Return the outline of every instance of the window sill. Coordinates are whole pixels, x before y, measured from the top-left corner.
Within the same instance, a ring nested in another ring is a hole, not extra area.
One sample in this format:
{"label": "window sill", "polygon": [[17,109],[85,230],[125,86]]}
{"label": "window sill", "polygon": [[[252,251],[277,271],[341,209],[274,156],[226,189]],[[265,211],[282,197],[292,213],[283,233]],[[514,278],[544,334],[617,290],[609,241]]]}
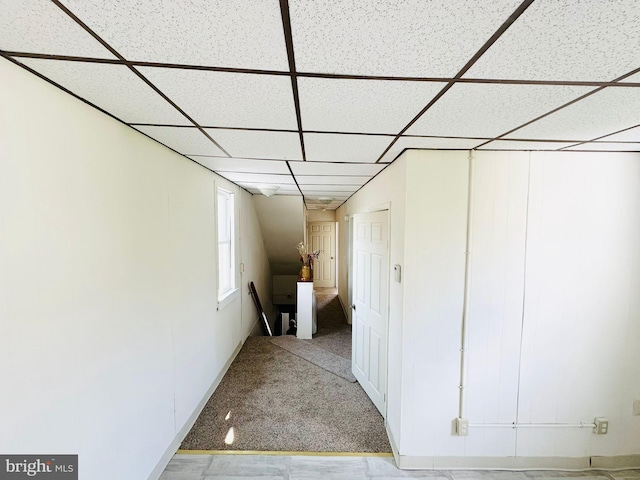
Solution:
{"label": "window sill", "polygon": [[218,298],[217,310],[220,311],[228,305],[233,302],[238,295],[239,290],[240,289],[236,288],[229,291],[224,294],[224,296]]}

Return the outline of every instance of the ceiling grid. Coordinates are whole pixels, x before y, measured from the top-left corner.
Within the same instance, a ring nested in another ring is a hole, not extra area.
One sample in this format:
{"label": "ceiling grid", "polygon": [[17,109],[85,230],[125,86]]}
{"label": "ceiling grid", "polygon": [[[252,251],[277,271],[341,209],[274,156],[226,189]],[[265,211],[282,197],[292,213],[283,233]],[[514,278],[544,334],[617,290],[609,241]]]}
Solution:
{"label": "ceiling grid", "polygon": [[552,0],[499,0],[481,5],[464,0],[374,0],[370,2],[285,0],[215,0],[193,3],[134,0],[114,3],[95,0],[0,0],[0,54],[94,107],[256,195],[264,184],[279,186],[277,195],[301,195],[308,208],[337,208],[408,149],[542,150],[640,152],[640,65],[636,56],[640,43],[640,2],[629,0],[559,2]]}

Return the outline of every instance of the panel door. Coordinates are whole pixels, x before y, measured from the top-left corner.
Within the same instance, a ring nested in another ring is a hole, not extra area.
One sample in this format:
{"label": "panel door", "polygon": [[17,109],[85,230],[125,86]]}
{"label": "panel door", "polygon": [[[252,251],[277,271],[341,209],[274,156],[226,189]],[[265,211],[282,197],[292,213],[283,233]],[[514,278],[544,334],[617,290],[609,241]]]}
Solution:
{"label": "panel door", "polygon": [[327,287],[332,288],[336,286],[335,279],[335,244],[336,240],[335,235],[335,222],[315,222],[309,224],[309,231],[308,236],[310,247],[312,251],[320,250],[320,255],[318,259],[314,261],[314,287]]}
{"label": "panel door", "polygon": [[365,214],[353,215],[353,257],[352,352],[352,370],[355,377],[382,415],[386,415],[388,305],[389,273],[388,220],[388,211]]}

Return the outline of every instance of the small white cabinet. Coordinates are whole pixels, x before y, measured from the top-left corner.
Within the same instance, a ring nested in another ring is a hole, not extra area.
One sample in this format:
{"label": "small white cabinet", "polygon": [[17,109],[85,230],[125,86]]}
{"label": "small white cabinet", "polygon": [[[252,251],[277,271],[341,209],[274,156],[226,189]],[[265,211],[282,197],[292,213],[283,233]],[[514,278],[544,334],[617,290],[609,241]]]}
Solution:
{"label": "small white cabinet", "polygon": [[297,338],[304,339],[311,339],[313,334],[317,333],[317,305],[315,292],[313,288],[313,282],[297,282],[297,311],[296,315],[297,329]]}

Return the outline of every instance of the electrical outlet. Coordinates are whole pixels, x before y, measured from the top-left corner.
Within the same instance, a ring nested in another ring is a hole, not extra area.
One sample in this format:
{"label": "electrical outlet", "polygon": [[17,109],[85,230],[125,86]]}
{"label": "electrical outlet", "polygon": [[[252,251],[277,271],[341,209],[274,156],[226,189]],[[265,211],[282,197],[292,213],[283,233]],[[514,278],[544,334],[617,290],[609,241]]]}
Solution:
{"label": "electrical outlet", "polygon": [[456,425],[456,432],[458,436],[468,436],[469,424],[468,419],[458,417],[460,418],[456,418],[455,427]]}
{"label": "electrical outlet", "polygon": [[636,416],[640,416],[640,399],[636,399],[633,403],[633,415]]}
{"label": "electrical outlet", "polygon": [[593,431],[594,431],[595,434],[602,435],[607,434],[609,425],[608,419],[607,419],[603,417],[596,417],[594,420],[595,427]]}

